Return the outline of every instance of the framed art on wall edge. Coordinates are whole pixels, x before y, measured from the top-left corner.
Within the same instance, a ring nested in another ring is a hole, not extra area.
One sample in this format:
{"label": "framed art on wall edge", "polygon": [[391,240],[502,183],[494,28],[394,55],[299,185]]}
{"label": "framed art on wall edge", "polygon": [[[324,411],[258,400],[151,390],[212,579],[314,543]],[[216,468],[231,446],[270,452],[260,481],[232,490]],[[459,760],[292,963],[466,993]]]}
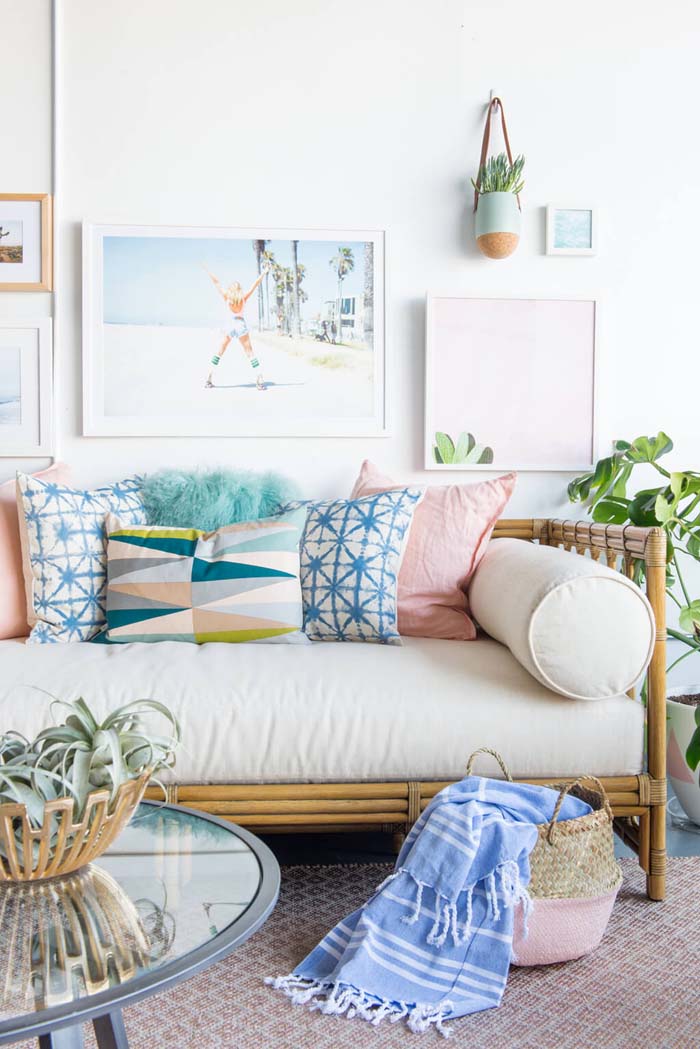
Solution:
{"label": "framed art on wall edge", "polygon": [[52,412],[52,349],[51,342],[52,326],[50,318],[32,321],[22,319],[15,322],[6,321],[0,322],[0,457],[49,456],[53,449]]}
{"label": "framed art on wall edge", "polygon": [[53,252],[52,239],[52,197],[46,194],[0,194],[0,291],[51,291],[52,285]]}

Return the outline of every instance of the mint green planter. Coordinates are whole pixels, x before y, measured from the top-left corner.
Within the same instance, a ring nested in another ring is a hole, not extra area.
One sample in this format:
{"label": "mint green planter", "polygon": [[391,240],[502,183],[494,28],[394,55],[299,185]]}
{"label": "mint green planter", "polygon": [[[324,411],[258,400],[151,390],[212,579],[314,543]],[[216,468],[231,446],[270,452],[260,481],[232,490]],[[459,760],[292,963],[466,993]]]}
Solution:
{"label": "mint green planter", "polygon": [[479,194],[475,219],[475,232],[477,243],[483,254],[490,258],[499,259],[507,257],[515,251],[519,243],[521,226],[521,214],[515,194],[511,192],[491,192]]}

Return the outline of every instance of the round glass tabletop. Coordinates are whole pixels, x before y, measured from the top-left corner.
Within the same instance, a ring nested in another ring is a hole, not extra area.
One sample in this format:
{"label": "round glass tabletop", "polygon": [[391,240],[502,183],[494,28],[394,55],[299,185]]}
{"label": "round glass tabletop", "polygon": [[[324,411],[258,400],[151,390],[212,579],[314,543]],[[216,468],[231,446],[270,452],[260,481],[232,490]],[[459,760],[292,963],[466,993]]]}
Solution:
{"label": "round glass tabletop", "polygon": [[279,889],[279,868],[271,851],[248,831],[214,817],[175,806],[144,803],[117,841],[96,863],[70,876],[38,883],[2,884],[0,894],[0,1045],[109,1013],[187,977],[224,956],[261,926],[275,905]]}

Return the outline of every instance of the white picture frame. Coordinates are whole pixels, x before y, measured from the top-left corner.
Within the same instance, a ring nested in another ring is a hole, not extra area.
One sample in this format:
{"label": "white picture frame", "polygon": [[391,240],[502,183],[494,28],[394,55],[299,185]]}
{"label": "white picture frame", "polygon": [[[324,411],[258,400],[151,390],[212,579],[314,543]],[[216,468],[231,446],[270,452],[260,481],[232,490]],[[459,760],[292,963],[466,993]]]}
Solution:
{"label": "white picture frame", "polygon": [[546,255],[551,256],[596,256],[598,248],[598,221],[597,208],[587,207],[548,205],[546,211]]}
{"label": "white picture frame", "polygon": [[[110,225],[83,223],[83,434],[89,436],[309,436],[344,437],[387,436],[384,232],[377,230],[338,230]],[[262,241],[275,257],[274,267],[244,308],[251,358],[237,337],[228,342],[226,361],[218,349],[233,319],[203,268],[219,267],[222,288],[234,277],[247,287],[255,273],[256,245]],[[305,302],[299,293],[299,327],[291,305],[276,280],[293,244],[304,273]],[[144,303],[138,284],[144,273],[157,272],[163,266],[157,310]],[[190,318],[187,291],[196,286],[191,310],[221,317],[221,329],[199,321],[183,333],[181,317]],[[349,245],[354,267],[340,284],[330,261]],[[266,390],[256,390],[256,375],[262,375]],[[260,360],[260,371],[251,371],[252,360]],[[213,377],[214,388],[205,389],[206,377]],[[128,371],[137,379],[129,385]],[[368,282],[374,297],[369,303]]]}
{"label": "white picture frame", "polygon": [[[424,469],[434,471],[528,471],[581,473],[590,469],[598,458],[597,388],[600,351],[599,344],[600,300],[594,297],[540,298],[536,296],[515,298],[469,297],[431,293],[427,295],[424,427]],[[462,433],[473,433],[475,444],[494,451],[491,461],[462,462],[438,462],[435,452],[438,432],[448,434],[457,451]],[[442,303],[457,304],[445,317],[440,315]],[[560,330],[574,332],[568,345],[568,336],[560,337]],[[460,304],[476,304],[477,309],[460,308]],[[547,316],[550,303],[555,313],[554,319]],[[464,422],[445,423],[463,417]]]}
{"label": "white picture frame", "polygon": [[7,320],[0,322],[0,457],[49,457],[53,450],[53,432],[52,321],[48,318],[29,320],[23,318],[12,321]]}

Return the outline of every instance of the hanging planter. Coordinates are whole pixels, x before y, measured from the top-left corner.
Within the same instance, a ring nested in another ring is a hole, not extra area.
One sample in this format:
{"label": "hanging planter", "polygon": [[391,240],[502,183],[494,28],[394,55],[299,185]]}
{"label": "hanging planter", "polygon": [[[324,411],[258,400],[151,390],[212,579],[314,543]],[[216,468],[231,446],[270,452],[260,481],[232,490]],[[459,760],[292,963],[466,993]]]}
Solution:
{"label": "hanging planter", "polygon": [[[472,180],[474,190],[475,234],[477,243],[483,254],[490,258],[501,259],[510,256],[516,249],[519,243],[521,226],[521,208],[519,194],[523,186],[522,176],[524,157],[520,155],[513,160],[506,126],[504,110],[500,98],[494,97],[489,105],[484,132],[477,180]],[[487,158],[492,115],[496,109],[500,110],[503,135],[507,152]]]}

